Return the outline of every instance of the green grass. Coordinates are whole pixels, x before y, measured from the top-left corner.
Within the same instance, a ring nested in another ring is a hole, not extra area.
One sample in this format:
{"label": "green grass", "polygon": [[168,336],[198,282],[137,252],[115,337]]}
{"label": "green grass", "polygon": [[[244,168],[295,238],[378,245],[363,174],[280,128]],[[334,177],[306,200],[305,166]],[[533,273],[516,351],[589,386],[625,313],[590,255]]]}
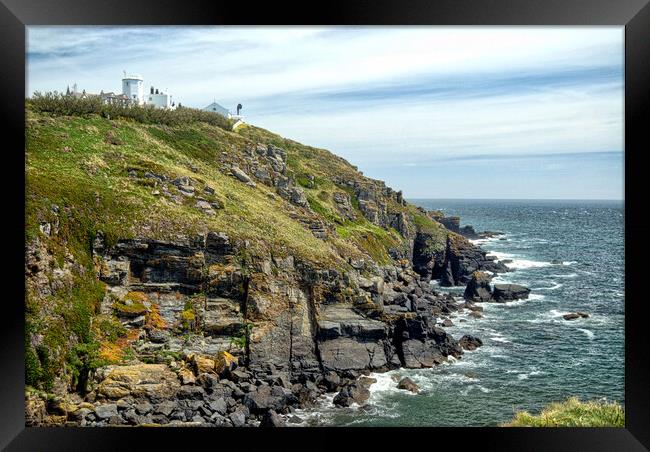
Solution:
{"label": "green grass", "polygon": [[[47,296],[29,290],[26,299],[26,381],[32,386],[50,390],[55,379],[62,376],[73,381],[97,363],[97,345],[124,340],[124,332],[115,321],[98,315],[98,306],[104,295],[104,286],[97,281],[96,262],[92,254],[92,242],[101,230],[110,248],[118,239],[138,238],[174,241],[178,236],[210,231],[225,232],[235,244],[247,242],[246,248],[240,248],[236,257],[244,273],[251,271],[248,266],[259,258],[289,255],[320,268],[349,269],[348,259],[369,256],[381,264],[390,263],[389,249],[407,246],[404,238],[394,230],[373,225],[362,216],[354,190],[344,182],[368,184],[368,180],[346,161],[325,150],[304,145],[248,124],[231,131],[231,123],[218,115],[185,108],[172,111],[135,107],[126,109],[101,105],[96,99],[81,100],[54,95],[38,95],[26,102],[25,234],[26,244],[38,239],[54,258],[56,267],[62,269],[72,261],[73,288],[66,288]],[[302,211],[277,195],[269,196],[275,189],[262,183],[251,187],[228,175],[226,169],[229,163],[246,162],[250,149],[259,144],[278,146],[286,150],[287,175],[303,187],[312,211]],[[192,179],[197,193],[210,202],[218,201],[221,207],[211,217],[196,207],[196,199],[182,196],[168,183],[170,191],[179,195],[178,203],[160,194],[161,183],[144,176],[148,171],[171,179],[186,176]],[[444,229],[411,206],[402,206],[388,199],[387,209],[391,212],[404,212],[413,217],[418,230],[431,231],[435,243]],[[356,216],[354,222],[342,219],[332,193],[346,191]],[[318,219],[338,231],[325,240],[317,239],[306,226]],[[128,314],[145,313],[145,304],[132,292],[130,303],[118,302],[114,308]],[[47,236],[39,228],[47,222],[57,231]],[[214,194],[203,193],[206,185],[215,190]],[[183,320],[191,322],[189,310]]]}
{"label": "green grass", "polygon": [[[39,235],[39,223],[53,221],[52,205],[57,205],[63,212],[59,214],[60,231],[55,240],[77,247],[78,254],[86,253],[89,240],[101,229],[109,239],[128,238],[136,235],[158,239],[169,239],[180,233],[191,234],[205,229],[222,231],[235,239],[250,240],[251,252],[266,253],[277,247],[307,260],[323,263],[336,260],[334,249],[315,237],[302,225],[287,214],[286,200],[268,198],[269,187],[251,188],[224,174],[216,164],[216,155],[236,142],[239,153],[251,143],[236,134],[202,124],[184,124],[177,126],[150,125],[121,120],[109,121],[98,116],[80,117],[53,116],[28,111],[26,187],[27,195],[26,217],[28,241]],[[188,176],[197,181],[199,186],[208,185],[216,189],[213,198],[224,204],[214,217],[206,217],[189,198],[180,206],[154,194],[151,180],[142,177],[146,170],[171,177]],[[108,131],[114,131],[123,144],[115,146],[105,142],[104,137]],[[129,178],[128,171],[134,169],[139,177]],[[192,172],[191,167],[198,168],[198,173]]]}
{"label": "green grass", "polygon": [[386,264],[390,262],[388,251],[391,248],[400,246],[401,242],[401,236],[393,229],[387,230],[373,224],[363,218],[352,222],[348,221],[343,224],[336,227],[337,234],[342,238],[350,241],[366,252],[376,261],[381,264]]}
{"label": "green grass", "polygon": [[625,427],[625,421],[624,410],[620,404],[597,401],[582,402],[575,397],[559,403],[554,403],[543,409],[537,416],[524,411],[517,412],[512,421],[502,426],[509,427]]}

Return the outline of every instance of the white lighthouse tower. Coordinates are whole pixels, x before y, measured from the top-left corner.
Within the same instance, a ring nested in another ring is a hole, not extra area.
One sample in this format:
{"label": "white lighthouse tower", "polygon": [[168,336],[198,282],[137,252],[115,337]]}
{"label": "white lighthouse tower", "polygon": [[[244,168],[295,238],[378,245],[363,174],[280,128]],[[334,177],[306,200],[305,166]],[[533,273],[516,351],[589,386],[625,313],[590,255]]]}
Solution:
{"label": "white lighthouse tower", "polygon": [[139,75],[127,75],[125,70],[124,72],[124,76],[122,80],[122,93],[128,97],[132,102],[138,105],[142,105],[144,102],[144,95],[143,78]]}

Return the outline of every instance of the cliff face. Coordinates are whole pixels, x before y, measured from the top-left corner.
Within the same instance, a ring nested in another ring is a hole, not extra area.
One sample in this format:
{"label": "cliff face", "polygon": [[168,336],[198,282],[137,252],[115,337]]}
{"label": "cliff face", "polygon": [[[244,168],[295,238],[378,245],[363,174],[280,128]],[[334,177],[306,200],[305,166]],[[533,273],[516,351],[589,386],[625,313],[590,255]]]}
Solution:
{"label": "cliff face", "polygon": [[[432,291],[427,281],[438,277],[444,285],[465,284],[475,270],[502,271],[483,251],[404,200],[401,193],[362,175],[352,165],[326,151],[303,145],[246,125],[234,132],[199,123],[169,126],[100,118],[54,116],[27,110],[27,145],[26,278],[27,282],[26,377],[28,385],[61,395],[77,391],[91,406],[81,416],[76,409],[48,408],[49,418],[30,395],[28,417],[32,423],[69,422],[85,425],[184,422],[239,424],[241,412],[245,422],[274,422],[268,410],[281,411],[311,402],[320,392],[345,389],[337,400],[352,400],[365,390],[356,379],[361,371],[430,367],[463,352],[457,341],[440,327],[440,316],[461,308],[452,298]],[[173,409],[126,416],[133,404],[173,402]],[[110,400],[120,400],[125,408],[103,417],[96,404],[109,404]],[[135,380],[153,378],[161,391],[144,391]],[[262,386],[281,387],[284,395],[259,393]],[[185,399],[205,401],[193,408],[179,405]],[[224,397],[226,408],[209,405]],[[225,398],[229,382],[238,384]],[[283,403],[268,402],[278,396]]]}

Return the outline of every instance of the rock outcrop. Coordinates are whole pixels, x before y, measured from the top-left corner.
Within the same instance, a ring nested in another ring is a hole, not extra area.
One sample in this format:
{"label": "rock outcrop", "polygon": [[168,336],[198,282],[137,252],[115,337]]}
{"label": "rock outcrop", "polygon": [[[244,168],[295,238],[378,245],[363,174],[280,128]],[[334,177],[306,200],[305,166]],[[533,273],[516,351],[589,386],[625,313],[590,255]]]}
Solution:
{"label": "rock outcrop", "polygon": [[495,284],[493,291],[492,300],[496,302],[505,302],[515,300],[528,298],[530,293],[530,289],[520,285],[514,284]]}
{"label": "rock outcrop", "polygon": [[398,386],[397,384],[398,389],[406,390],[415,393],[419,393],[419,387],[414,381],[407,377],[405,377],[399,381]]}
{"label": "rock outcrop", "polygon": [[481,347],[483,344],[482,340],[472,335],[465,335],[459,340],[459,344],[463,349],[472,351],[479,347]]}
{"label": "rock outcrop", "polygon": [[565,314],[562,316],[564,320],[575,320],[581,318],[587,318],[590,316],[587,313],[578,311],[579,312]]}
{"label": "rock outcrop", "polygon": [[486,273],[477,271],[473,273],[471,279],[467,285],[463,295],[465,300],[472,302],[488,302],[492,297],[492,289],[490,285],[490,276]]}
{"label": "rock outcrop", "polygon": [[488,271],[496,273],[509,271],[507,267],[492,256],[487,256],[487,253],[458,234],[450,233],[447,238],[445,247],[441,249],[435,249],[431,250],[428,244],[430,240],[429,234],[419,233],[415,240],[413,258],[414,268],[424,279],[439,279],[442,286],[466,285],[471,279],[472,274],[476,271]]}

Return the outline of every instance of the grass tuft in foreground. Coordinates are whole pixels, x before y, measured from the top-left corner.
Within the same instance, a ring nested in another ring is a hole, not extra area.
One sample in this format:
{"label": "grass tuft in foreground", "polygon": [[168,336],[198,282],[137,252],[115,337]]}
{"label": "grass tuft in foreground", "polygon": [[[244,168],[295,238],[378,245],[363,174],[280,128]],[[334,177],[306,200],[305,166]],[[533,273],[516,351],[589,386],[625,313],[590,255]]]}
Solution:
{"label": "grass tuft in foreground", "polygon": [[625,417],[623,407],[616,402],[610,403],[599,401],[582,402],[574,396],[563,402],[553,403],[548,406],[538,415],[533,415],[525,411],[517,412],[511,422],[501,425],[505,427],[624,427]]}

